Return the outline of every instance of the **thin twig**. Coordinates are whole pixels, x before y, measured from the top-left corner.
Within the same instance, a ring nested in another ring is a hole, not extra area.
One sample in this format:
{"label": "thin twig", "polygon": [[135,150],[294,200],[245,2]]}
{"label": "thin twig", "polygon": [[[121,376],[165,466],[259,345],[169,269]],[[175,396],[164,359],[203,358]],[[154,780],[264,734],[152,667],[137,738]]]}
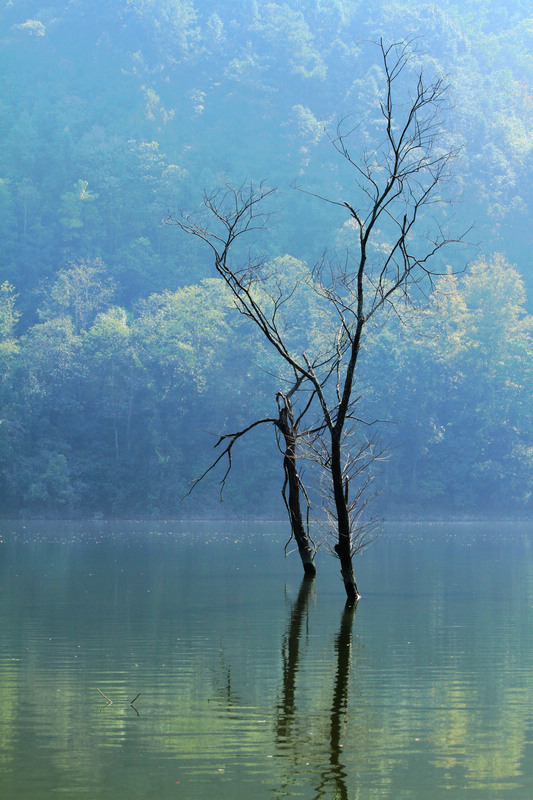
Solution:
{"label": "thin twig", "polygon": [[113,701],[106,696],[101,690],[97,688],[97,690],[104,698],[107,701],[108,705],[114,704],[113,703]]}

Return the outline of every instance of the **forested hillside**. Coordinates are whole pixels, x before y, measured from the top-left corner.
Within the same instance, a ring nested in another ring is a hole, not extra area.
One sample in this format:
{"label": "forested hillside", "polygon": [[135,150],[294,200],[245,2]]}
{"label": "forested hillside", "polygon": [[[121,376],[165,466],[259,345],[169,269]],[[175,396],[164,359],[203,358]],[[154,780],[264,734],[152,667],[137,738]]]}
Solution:
{"label": "forested hillside", "polygon": [[203,194],[225,181],[232,186],[261,181],[276,189],[269,228],[258,239],[262,254],[284,275],[314,264],[324,252],[341,251],[350,241],[349,219],[335,204],[318,202],[313,194],[343,202],[353,188],[329,137],[340,119],[371,122],[377,108],[380,62],[372,41],[415,40],[422,69],[448,76],[451,101],[442,135],[446,146],[459,148],[453,202],[439,212],[466,230],[476,249],[449,255],[431,295],[404,314],[381,320],[367,337],[358,386],[364,418],[378,419],[391,456],[380,468],[378,514],[522,514],[530,510],[533,475],[533,360],[531,299],[533,295],[533,18],[529,1],[359,2],[355,0],[115,0],[3,1],[0,10],[2,90],[0,103],[0,502],[3,514],[223,515],[282,515],[281,468],[273,436],[259,432],[236,448],[233,474],[220,509],[215,474],[181,504],[190,482],[208,467],[217,435],[272,413],[276,393],[275,368],[263,343],[237,312],[206,251],[163,219],[198,208]]}

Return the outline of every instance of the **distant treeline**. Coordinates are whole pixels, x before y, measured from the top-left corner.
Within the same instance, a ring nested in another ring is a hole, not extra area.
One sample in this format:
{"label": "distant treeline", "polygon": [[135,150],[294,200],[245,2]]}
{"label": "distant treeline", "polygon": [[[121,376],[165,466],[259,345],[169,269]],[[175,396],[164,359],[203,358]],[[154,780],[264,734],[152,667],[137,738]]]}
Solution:
{"label": "distant treeline", "polygon": [[282,270],[289,262],[313,264],[326,249],[342,249],[351,234],[335,207],[317,203],[288,184],[340,201],[353,191],[324,130],[334,131],[340,117],[370,120],[377,112],[377,62],[369,40],[416,39],[427,68],[449,76],[451,88],[446,144],[463,148],[457,163],[457,203],[444,212],[476,225],[471,238],[480,244],[476,262],[464,276],[452,277],[466,265],[454,263],[423,311],[390,318],[369,336],[360,382],[361,414],[378,421],[383,440],[390,444],[390,459],[380,467],[378,508],[409,513],[521,513],[531,508],[533,454],[531,321],[526,292],[532,297],[533,26],[527,2],[462,2],[362,3],[351,0],[268,2],[261,0],[148,0],[48,2],[43,9],[29,0],[19,0],[0,9],[3,81],[0,113],[0,502],[3,513],[185,515],[236,513],[281,515],[281,467],[271,431],[260,432],[236,453],[235,478],[226,485],[226,507],[219,508],[215,476],[180,505],[191,481],[209,465],[216,435],[271,413],[276,388],[262,344],[235,311],[203,251],[163,220],[167,214],[193,210],[213,185],[263,180],[281,189],[270,229],[260,244]]}
{"label": "distant treeline", "polygon": [[[13,291],[6,282],[1,288],[0,345],[2,422],[0,429],[1,500],[4,511],[157,515],[220,514],[217,486],[209,479],[182,505],[191,481],[204,471],[213,457],[214,434],[235,429],[274,412],[276,384],[272,376],[255,365],[269,363],[255,332],[243,324],[220,280],[212,279],[174,291],[150,295],[130,312],[113,302],[114,287],[100,263],[79,261],[61,270],[38,312],[42,320],[16,336],[17,311]],[[531,399],[533,387],[532,316],[525,313],[525,293],[520,275],[499,256],[487,263],[478,261],[464,278],[442,277],[428,309],[392,318],[370,336],[358,385],[360,415],[370,423],[375,421],[391,451],[377,485],[385,491],[377,507],[409,513],[473,513],[524,512],[530,505],[533,453],[531,445]],[[271,433],[266,431],[236,448],[234,471],[226,489],[226,513],[281,514],[282,468]]]}

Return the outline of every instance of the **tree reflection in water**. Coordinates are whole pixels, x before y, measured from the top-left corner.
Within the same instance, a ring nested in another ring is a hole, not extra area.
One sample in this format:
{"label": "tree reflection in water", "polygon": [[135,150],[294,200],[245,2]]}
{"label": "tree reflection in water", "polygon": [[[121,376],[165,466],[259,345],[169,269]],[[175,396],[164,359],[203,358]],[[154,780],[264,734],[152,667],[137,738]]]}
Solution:
{"label": "tree reflection in water", "polygon": [[326,790],[331,784],[335,791],[333,796],[339,800],[348,800],[348,792],[346,780],[346,769],[341,759],[343,750],[342,735],[346,718],[348,699],[348,689],[351,664],[353,623],[358,602],[352,605],[346,605],[341,617],[340,629],[335,641],[335,650],[337,667],[330,716],[330,761],[329,768],[324,769],[321,775],[321,780],[315,796],[317,800],[326,794]]}
{"label": "tree reflection in water", "polygon": [[299,670],[300,656],[300,641],[304,618],[307,622],[309,601],[314,585],[314,581],[305,575],[301,583],[297,598],[292,607],[286,634],[283,640],[282,649],[283,683],[281,697],[278,708],[276,727],[276,739],[278,744],[291,741],[292,725],[296,709],[295,703],[296,679]]}
{"label": "tree reflection in water", "polygon": [[[314,800],[327,796],[342,800],[348,800],[347,771],[342,759],[343,749],[342,740],[348,704],[348,690],[351,667],[353,623],[357,607],[357,603],[349,607],[348,603],[342,613],[339,632],[335,638],[334,649],[336,661],[336,671],[329,717],[329,762],[322,765],[315,764],[309,765],[318,779],[313,796]],[[303,577],[297,598],[293,603],[282,647],[283,682],[280,700],[277,707],[276,726],[276,740],[279,748],[285,753],[289,747],[297,759],[302,747],[302,740],[307,728],[304,719],[298,724],[296,701],[297,678],[300,669],[302,636],[304,625],[308,620],[308,606],[314,585],[313,581]],[[286,788],[295,781],[288,776],[280,788],[280,797],[286,795]]]}

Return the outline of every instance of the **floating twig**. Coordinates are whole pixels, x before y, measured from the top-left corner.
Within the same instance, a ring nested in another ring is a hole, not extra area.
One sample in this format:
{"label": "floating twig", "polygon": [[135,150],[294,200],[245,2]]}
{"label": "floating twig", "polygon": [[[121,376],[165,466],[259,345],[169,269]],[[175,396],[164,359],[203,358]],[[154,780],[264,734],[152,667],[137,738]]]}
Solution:
{"label": "floating twig", "polygon": [[106,696],[101,690],[97,688],[97,691],[104,697],[108,704],[109,705],[110,705],[114,702]]}
{"label": "floating twig", "polygon": [[[106,700],[106,706],[103,707],[100,712],[111,705],[114,702],[108,697],[98,688],[96,689],[102,697]],[[134,705],[135,702],[142,693],[138,693],[129,703],[130,707],[135,711],[138,716],[140,716],[139,712]]]}

